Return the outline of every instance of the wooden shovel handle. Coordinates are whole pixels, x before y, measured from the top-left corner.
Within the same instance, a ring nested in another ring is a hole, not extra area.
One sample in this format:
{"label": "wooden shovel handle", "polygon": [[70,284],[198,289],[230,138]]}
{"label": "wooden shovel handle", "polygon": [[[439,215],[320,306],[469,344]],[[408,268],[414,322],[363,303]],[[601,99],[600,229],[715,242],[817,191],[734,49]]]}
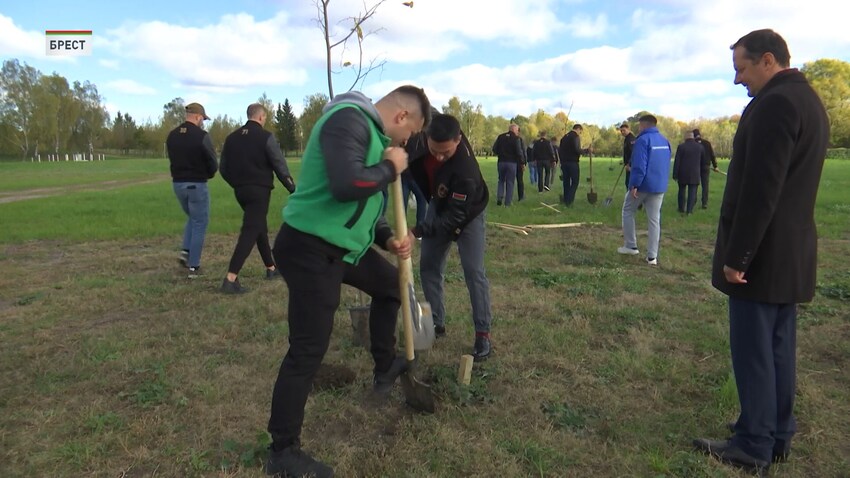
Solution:
{"label": "wooden shovel handle", "polygon": [[[408,361],[413,361],[415,357],[414,352],[414,344],[412,326],[412,320],[409,291],[409,286],[411,278],[412,268],[411,258],[403,259],[399,257],[397,262],[399,278],[399,290],[401,298],[401,305],[406,357]],[[391,192],[394,211],[395,226],[394,231],[395,238],[399,240],[403,239],[407,235],[408,231],[400,174],[391,185]]]}

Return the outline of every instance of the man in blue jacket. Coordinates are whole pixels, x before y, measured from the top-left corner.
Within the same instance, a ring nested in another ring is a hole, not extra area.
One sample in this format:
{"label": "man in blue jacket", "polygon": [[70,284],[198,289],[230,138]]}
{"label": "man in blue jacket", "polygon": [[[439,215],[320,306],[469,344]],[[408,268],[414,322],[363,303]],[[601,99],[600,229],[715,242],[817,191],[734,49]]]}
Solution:
{"label": "man in blue jacket", "polygon": [[648,238],[646,262],[654,267],[657,263],[660,234],[660,218],[664,194],[667,188],[670,171],[671,147],[669,142],[657,129],[657,119],[652,115],[645,115],[639,118],[639,134],[635,141],[630,161],[631,171],[628,188],[622,210],[622,223],[624,239],[624,245],[618,249],[618,254],[639,255],[636,239],[634,214],[639,206],[643,205],[648,217]]}

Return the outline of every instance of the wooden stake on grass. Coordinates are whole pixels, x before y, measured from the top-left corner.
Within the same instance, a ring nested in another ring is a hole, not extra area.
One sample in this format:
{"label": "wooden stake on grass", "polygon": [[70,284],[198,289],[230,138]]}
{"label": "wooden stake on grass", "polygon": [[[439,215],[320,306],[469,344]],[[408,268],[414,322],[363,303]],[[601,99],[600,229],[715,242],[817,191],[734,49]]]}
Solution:
{"label": "wooden stake on grass", "polygon": [[463,385],[469,385],[471,380],[471,374],[474,360],[472,355],[462,355],[461,358],[458,373],[458,382]]}

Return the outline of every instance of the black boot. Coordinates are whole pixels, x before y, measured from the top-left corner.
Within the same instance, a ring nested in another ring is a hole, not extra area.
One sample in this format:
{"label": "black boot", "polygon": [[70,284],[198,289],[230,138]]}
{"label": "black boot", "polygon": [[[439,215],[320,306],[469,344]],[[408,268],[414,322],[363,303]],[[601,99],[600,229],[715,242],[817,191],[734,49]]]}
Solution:
{"label": "black boot", "polygon": [[396,357],[388,370],[380,373],[374,373],[373,390],[376,394],[383,395],[389,394],[394,384],[399,376],[408,370],[409,366],[407,359],[404,357]]}
{"label": "black boot", "polygon": [[491,352],[491,343],[489,337],[478,335],[476,335],[472,356],[473,355],[474,362],[479,362],[484,361],[490,356]]}
{"label": "black boot", "polygon": [[332,478],[334,474],[333,469],[329,466],[314,459],[306,453],[301,451],[300,444],[296,443],[278,451],[270,449],[269,457],[264,468],[265,473],[270,476],[277,476],[283,478],[299,478],[304,477],[327,478]]}

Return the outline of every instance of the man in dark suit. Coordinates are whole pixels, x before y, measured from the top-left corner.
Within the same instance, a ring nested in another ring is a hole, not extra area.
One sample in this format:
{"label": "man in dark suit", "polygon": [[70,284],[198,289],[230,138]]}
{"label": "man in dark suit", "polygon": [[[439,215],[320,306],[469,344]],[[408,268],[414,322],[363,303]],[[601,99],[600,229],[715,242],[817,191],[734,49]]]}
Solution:
{"label": "man in dark suit", "polygon": [[672,178],[678,182],[678,213],[692,214],[696,201],[696,190],[700,183],[700,177],[702,164],[707,163],[706,150],[695,141],[693,132],[689,131],[685,133],[685,141],[678,145],[675,155]]}
{"label": "man in dark suit", "polygon": [[579,161],[581,154],[588,154],[592,152],[591,148],[582,149],[580,135],[584,127],[580,124],[575,124],[570,132],[561,139],[559,147],[559,155],[561,162],[561,166],[563,186],[563,192],[562,203],[568,206],[572,206],[579,182],[580,172]]}
{"label": "man in dark suit", "polygon": [[534,157],[537,162],[538,172],[538,192],[549,191],[549,185],[551,181],[552,169],[554,161],[554,148],[550,140],[546,139],[546,131],[539,132],[539,138],[533,144],[533,153]]}
{"label": "man in dark suit", "polygon": [[735,84],[744,84],[752,100],[742,114],[733,143],[733,152],[721,209],[712,273],[712,285],[729,296],[730,341],[732,362],[741,409],[731,438],[724,441],[694,439],[695,447],[728,464],[761,472],[767,469],[772,461],[782,461],[789,455],[796,426],[793,410],[796,382],[796,303],[811,301],[815,291],[817,242],[814,207],[829,136],[828,118],[821,101],[802,73],[790,67],[790,55],[784,39],[772,30],[755,30],[732,44]]}

